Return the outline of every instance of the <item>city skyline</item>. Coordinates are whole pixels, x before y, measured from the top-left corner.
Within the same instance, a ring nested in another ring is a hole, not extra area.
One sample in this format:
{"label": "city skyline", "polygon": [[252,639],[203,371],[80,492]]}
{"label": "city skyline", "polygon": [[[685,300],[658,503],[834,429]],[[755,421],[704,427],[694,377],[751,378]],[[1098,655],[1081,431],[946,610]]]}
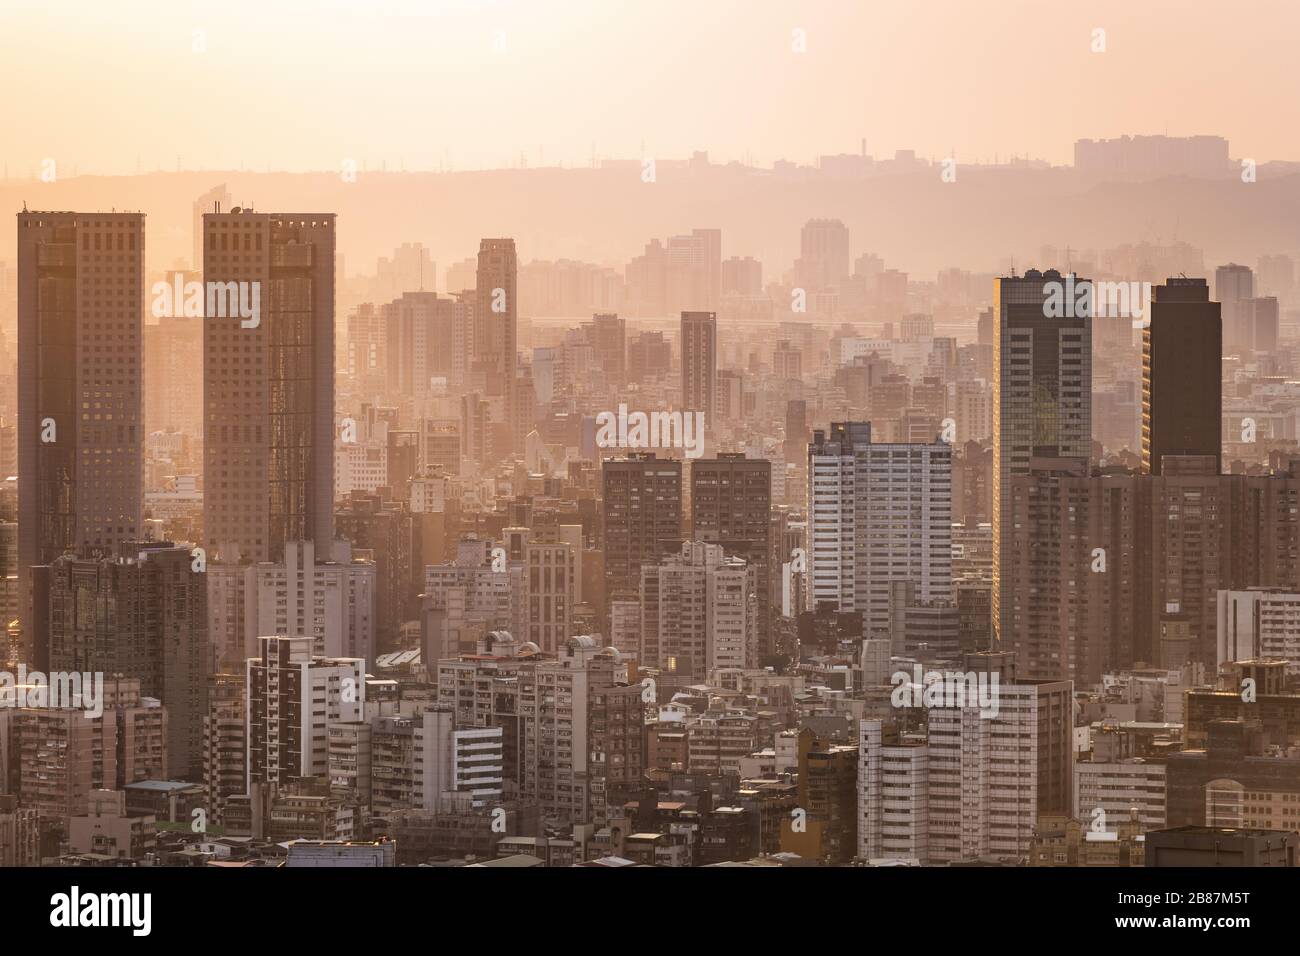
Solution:
{"label": "city skyline", "polygon": [[[727,906],[725,869],[795,868],[803,886],[841,868],[882,911],[928,924],[934,911],[966,923],[1071,903],[1062,930],[1286,926],[1285,888],[1267,870],[1300,866],[1300,165],[1285,54],[1300,8],[1249,0],[1204,22],[1171,3],[733,3],[633,5],[509,0],[365,0],[98,7],[18,1],[0,12],[0,57],[17,69],[0,114],[25,176],[0,178],[0,311],[0,869],[23,870],[13,900],[50,924],[193,936],[198,868],[234,887],[273,881],[279,935],[307,941],[359,922],[371,936],[423,920],[437,931],[473,925],[518,897],[456,892],[459,868],[688,870],[709,884],[707,920],[725,932],[768,912]],[[401,868],[419,882],[353,880],[326,913],[321,886],[280,869]],[[618,916],[675,943],[668,921],[617,905]],[[808,930],[808,914],[786,907],[765,921]],[[831,902],[812,918],[857,914]]]}

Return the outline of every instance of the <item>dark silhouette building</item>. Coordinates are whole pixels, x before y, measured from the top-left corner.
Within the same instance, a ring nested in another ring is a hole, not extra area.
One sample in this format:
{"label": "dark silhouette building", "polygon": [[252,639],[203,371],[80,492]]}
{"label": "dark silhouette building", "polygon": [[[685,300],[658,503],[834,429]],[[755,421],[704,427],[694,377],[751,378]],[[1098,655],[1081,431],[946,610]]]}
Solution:
{"label": "dark silhouette building", "polygon": [[1210,301],[1206,279],[1168,278],[1165,285],[1153,288],[1150,320],[1143,331],[1142,428],[1142,469],[1144,474],[1161,474],[1162,458],[1168,455],[1215,456],[1216,472],[1221,470],[1221,380],[1222,324],[1220,303]]}

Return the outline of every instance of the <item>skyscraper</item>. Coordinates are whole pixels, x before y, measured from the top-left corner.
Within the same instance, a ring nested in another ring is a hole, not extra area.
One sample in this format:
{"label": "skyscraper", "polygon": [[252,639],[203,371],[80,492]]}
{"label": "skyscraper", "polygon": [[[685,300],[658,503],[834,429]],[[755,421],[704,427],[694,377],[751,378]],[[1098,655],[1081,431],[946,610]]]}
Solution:
{"label": "skyscraper", "polygon": [[[205,449],[204,532],[208,548],[223,560],[282,561],[287,541],[314,540],[318,554],[329,554],[333,533],[335,215],[256,213],[235,207],[230,213],[205,213],[205,274],[209,315],[204,319],[204,366]],[[256,316],[231,315],[214,291],[260,307]]]}
{"label": "skyscraper", "polygon": [[1222,307],[1222,343],[1225,354],[1235,354],[1251,349],[1253,338],[1251,327],[1253,318],[1250,300],[1254,298],[1254,276],[1250,267],[1232,263],[1215,268],[1215,297]]}
{"label": "skyscraper", "polygon": [[681,362],[682,406],[684,410],[704,411],[708,422],[716,412],[717,370],[716,335],[716,312],[682,312],[680,342]]}
{"label": "skyscraper", "polygon": [[1166,455],[1214,456],[1217,465],[1221,465],[1221,379],[1222,327],[1219,303],[1210,301],[1205,279],[1171,278],[1153,289],[1150,321],[1143,330],[1142,466],[1144,474],[1161,474],[1161,459]]}
{"label": "skyscraper", "polygon": [[119,543],[139,539],[142,506],[144,214],[137,213],[22,212],[18,216],[18,400],[19,509],[18,580],[22,617],[30,632],[33,625],[29,580],[31,566],[48,564],[70,549],[85,554],[111,554]]}
{"label": "skyscraper", "polygon": [[516,390],[516,368],[518,305],[517,300],[517,259],[514,240],[510,238],[481,239],[477,265],[473,347],[477,366],[485,376],[488,394],[505,396],[505,422],[509,427],[513,446],[522,445],[521,424],[515,421],[517,413]]}
{"label": "skyscraper", "polygon": [[1092,282],[1050,269],[1045,272],[1031,269],[1022,277],[998,277],[994,283],[994,448],[993,505],[994,557],[992,602],[995,641],[1002,635],[1003,503],[1011,478],[1028,472],[1031,457],[1089,459],[1091,451],[1091,298],[1081,298]]}

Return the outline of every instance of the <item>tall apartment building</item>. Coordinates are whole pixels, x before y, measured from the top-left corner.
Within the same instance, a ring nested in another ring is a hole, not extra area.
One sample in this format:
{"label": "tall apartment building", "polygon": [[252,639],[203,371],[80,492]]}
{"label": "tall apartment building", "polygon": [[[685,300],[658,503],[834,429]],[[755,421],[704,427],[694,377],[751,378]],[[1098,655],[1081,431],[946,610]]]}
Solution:
{"label": "tall apartment building", "polygon": [[599,824],[607,822],[610,808],[621,806],[630,795],[640,791],[646,766],[646,733],[642,685],[635,683],[629,686],[615,685],[595,687],[589,698],[589,745],[592,756],[589,778],[593,820]]}
{"label": "tall apartment building", "polygon": [[593,767],[593,754],[606,754],[610,741],[594,744],[590,735],[594,718],[604,716],[595,726],[604,726],[608,703],[598,698],[627,683],[626,669],[616,654],[601,646],[590,636],[571,637],[557,656],[540,655],[505,632],[493,632],[479,642],[477,653],[437,662],[438,702],[453,709],[456,730],[500,728],[503,785],[507,798],[516,792],[521,799],[535,801],[548,819],[586,821],[592,811],[593,780],[600,781],[594,792],[607,792],[609,770]]}
{"label": "tall apartment building", "polygon": [[661,558],[678,550],[683,540],[682,462],[678,460],[657,458],[653,453],[633,453],[624,458],[606,458],[602,464],[605,586],[607,600],[638,592],[642,566],[658,563]]}
{"label": "tall apartment building", "polygon": [[1143,329],[1142,425],[1142,472],[1160,475],[1162,458],[1167,455],[1214,456],[1217,470],[1221,470],[1222,381],[1221,364],[1223,331],[1219,303],[1210,301],[1205,279],[1169,278],[1164,285],[1153,287],[1150,320]]}
{"label": "tall apartment building", "polygon": [[204,318],[204,533],[210,561],[282,561],[286,542],[312,540],[320,553],[327,553],[333,539],[335,307],[335,214],[256,213],[235,208],[230,212],[204,214],[204,275],[208,289],[225,288],[227,301],[259,302],[258,316],[243,319],[239,313]]}
{"label": "tall apartment building", "polygon": [[858,773],[860,798],[857,852],[860,858],[899,857],[937,864],[992,859],[1010,863],[1024,859],[1041,815],[1069,813],[1072,809],[1073,693],[1070,682],[1019,682],[1007,679],[998,683],[996,716],[982,715],[979,706],[937,706],[928,708],[926,736],[890,735],[879,719],[860,722]]}
{"label": "tall apartment building", "polygon": [[387,389],[391,395],[419,398],[429,395],[431,378],[440,377],[450,380],[453,372],[453,351],[447,347],[453,341],[456,305],[453,300],[430,291],[408,292],[381,307],[387,362]]}
{"label": "tall apartment building", "polygon": [[781,850],[796,853],[807,859],[821,860],[831,865],[846,864],[853,858],[858,842],[859,815],[858,802],[859,748],[819,738],[811,728],[805,727],[798,736],[797,809],[804,811],[800,829],[796,828],[794,815],[781,823]]}
{"label": "tall apartment building", "polygon": [[721,262],[721,293],[728,296],[732,295],[750,297],[762,295],[763,286],[762,280],[763,272],[762,263],[749,256],[742,258],[733,256]]}
{"label": "tall apartment building", "polygon": [[340,724],[330,728],[330,769],[332,788],[351,794],[387,820],[400,811],[410,809],[434,811],[446,805],[448,798],[464,798],[470,807],[478,809],[501,803],[505,795],[503,733],[500,727],[456,729],[455,712],[447,705],[432,705],[409,716],[377,716],[370,723]]}
{"label": "tall apartment building", "polygon": [[1018,655],[1021,675],[1039,679],[1073,678],[1081,683],[1095,683],[1103,673],[1140,663],[1175,666],[1164,660],[1161,633],[1173,626],[1185,633],[1191,658],[1213,667],[1218,655],[1218,591],[1258,586],[1287,591],[1300,588],[1300,516],[1290,509],[1300,506],[1300,473],[1259,476],[1217,474],[1214,457],[1166,456],[1158,477],[1088,471],[1083,461],[1035,460],[1030,473],[1013,479],[1009,493],[1002,582],[1012,596],[1003,605],[1003,649]]}
{"label": "tall apartment building", "polygon": [[255,783],[278,787],[290,778],[325,776],[328,771],[328,729],[334,723],[360,721],[365,705],[365,663],[363,659],[315,657],[312,637],[262,636],[259,640],[261,655],[246,662],[246,791]]}
{"label": "tall apartment building", "polygon": [[1254,273],[1248,266],[1231,263],[1216,268],[1214,295],[1222,307],[1222,347],[1225,354],[1241,354],[1249,351],[1253,346],[1253,334],[1251,326],[1253,319],[1252,301],[1255,296]]}
{"label": "tall apartment building", "polygon": [[48,564],[70,549],[85,554],[111,554],[119,543],[141,539],[143,418],[144,214],[135,213],[23,212],[18,215],[18,451],[19,503],[18,582],[22,620],[33,640],[41,639],[31,600],[30,567]]}
{"label": "tall apartment building", "polygon": [[332,725],[327,729],[328,773],[331,793],[339,796],[345,800],[369,807],[373,801],[373,761],[372,757],[373,737],[373,722],[361,721],[346,723],[340,722]]}
{"label": "tall apartment building", "polygon": [[422,611],[422,639],[423,659],[430,664],[469,651],[489,632],[514,628],[516,614],[515,585],[520,584],[518,591],[522,596],[522,564],[500,566],[494,555],[492,542],[474,538],[459,541],[457,557],[452,563],[426,566]]}
{"label": "tall apartment building", "polygon": [[354,308],[347,318],[347,342],[346,363],[347,377],[353,393],[366,400],[373,400],[388,388],[388,338],[384,314],[372,303],[362,303]]}
{"label": "tall apartment building", "polygon": [[[370,729],[370,806],[375,817],[385,821],[393,812],[413,808],[415,804],[415,755],[418,718],[396,714],[385,714],[372,717]],[[335,752],[331,740],[330,767],[335,768]]]}
{"label": "tall apartment building", "polygon": [[1273,296],[1253,298],[1247,305],[1246,313],[1249,318],[1249,332],[1252,337],[1251,344],[1257,358],[1270,355],[1278,348],[1281,325],[1280,304],[1278,298]]}
{"label": "tall apartment building", "polygon": [[690,541],[683,543],[680,554],[664,558],[659,564],[642,566],[640,645],[637,663],[698,682],[718,668],[752,668],[758,665],[757,570],[742,558],[727,556],[720,545]]}
{"label": "tall apartment building", "polygon": [[638,315],[670,314],[687,309],[716,309],[720,300],[722,283],[721,230],[696,228],[689,234],[669,237],[665,242],[655,239],[646,245],[644,253],[629,262],[626,272],[628,303]]}
{"label": "tall apartment building", "polygon": [[995,642],[1002,639],[1011,592],[1003,579],[1006,541],[1010,527],[1004,515],[1011,478],[1028,472],[1033,457],[1089,459],[1091,452],[1091,307],[1074,296],[1091,282],[1053,269],[1042,272],[1031,269],[1022,278],[1004,277],[994,280],[994,430],[993,495],[994,559],[992,606]]}
{"label": "tall apartment building", "polygon": [[93,717],[85,709],[65,707],[25,707],[6,712],[3,722],[8,725],[4,736],[10,741],[19,771],[16,791],[23,806],[35,808],[43,819],[62,819],[86,813],[91,790],[117,789],[139,780],[168,780],[167,751],[167,715],[156,699],[141,697],[139,679],[113,676],[103,681],[103,714]]}
{"label": "tall apartment building", "polygon": [[917,444],[874,443],[869,422],[832,423],[829,431],[816,430],[808,451],[808,484],[809,546],[807,554],[810,608],[827,601],[843,612],[862,611],[865,637],[889,636],[894,584],[910,584],[916,602],[952,602],[952,449],[947,443]]}
{"label": "tall apartment building", "polygon": [[160,699],[168,711],[167,757],[170,771],[180,779],[198,779],[211,661],[208,639],[207,584],[202,573],[194,572],[189,548],[160,544],[123,545],[123,557],[94,559],[65,556],[35,573],[46,577],[44,592],[48,595],[49,657],[51,670],[122,675],[140,680],[141,695]]}
{"label": "tall apartment building", "polygon": [[848,228],[839,219],[811,219],[801,228],[800,245],[800,256],[795,263],[795,277],[798,284],[810,292],[840,287],[850,275],[850,237]]}
{"label": "tall apartment building", "polygon": [[956,436],[956,444],[964,444],[971,441],[983,443],[991,439],[993,432],[993,406],[995,402],[991,384],[983,379],[953,382],[950,387],[954,394],[953,401]]}
{"label": "tall apartment building", "polygon": [[522,772],[520,792],[523,799],[535,799],[544,814],[561,822],[584,822],[592,817],[591,792],[593,774],[591,728],[593,697],[620,684],[626,684],[626,667],[590,635],[571,637],[555,659],[538,663],[521,689],[521,706],[525,717],[521,753]]}
{"label": "tall apartment building", "polygon": [[718,412],[717,397],[718,380],[716,339],[717,329],[716,313],[684,311],[681,315],[679,346],[681,362],[681,406],[683,410],[702,411],[705,415],[706,428],[711,426],[713,417]]}
{"label": "tall apartment building", "polygon": [[615,314],[593,314],[592,321],[583,326],[589,343],[593,348],[596,359],[608,380],[615,383],[621,383],[625,380],[627,371],[627,351],[626,320]]}
{"label": "tall apartment building", "polygon": [[514,446],[521,446],[523,436],[522,423],[515,420],[517,415],[517,335],[518,309],[517,258],[514,240],[509,238],[481,239],[478,255],[476,278],[476,295],[473,316],[473,350],[476,368],[484,375],[488,394],[504,396],[504,419]]}
{"label": "tall apartment building", "polygon": [[878,719],[862,720],[860,726],[858,771],[859,787],[858,858],[865,861],[876,859],[929,861],[929,781],[930,749],[923,734],[901,734]]}
{"label": "tall apartment building", "polygon": [[742,453],[724,453],[714,458],[693,460],[690,466],[691,533],[693,540],[720,545],[727,555],[740,558],[755,570],[755,590],[758,633],[758,653],[760,658],[775,654],[770,617],[776,585],[773,580],[773,568],[790,560],[790,555],[781,555],[779,561],[773,557],[772,494],[772,462],[766,459],[748,458]]}
{"label": "tall apartment building", "polygon": [[246,777],[244,674],[214,674],[208,696],[208,710],[203,723],[202,772],[210,821],[218,825],[222,823],[227,800],[230,796],[244,793]]}
{"label": "tall apartment building", "polygon": [[526,527],[503,529],[508,560],[521,564],[524,591],[522,595],[524,628],[519,635],[548,653],[557,653],[571,635],[573,609],[576,603],[579,552],[571,542],[559,540],[557,533],[536,532]]}
{"label": "tall apartment building", "polygon": [[318,561],[314,542],[286,542],[283,561],[277,563],[263,562],[245,568],[245,612],[244,645],[251,653],[262,636],[311,637],[313,656],[328,658],[357,658],[372,663],[376,652],[376,565],[370,561],[354,560],[347,541],[335,541],[332,561]]}

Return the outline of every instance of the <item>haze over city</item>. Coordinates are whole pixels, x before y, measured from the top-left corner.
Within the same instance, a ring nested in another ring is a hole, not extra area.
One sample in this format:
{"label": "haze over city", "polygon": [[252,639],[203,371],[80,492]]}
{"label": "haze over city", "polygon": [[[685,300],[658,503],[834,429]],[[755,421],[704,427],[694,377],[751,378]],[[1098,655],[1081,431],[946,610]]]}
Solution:
{"label": "haze over city", "polygon": [[[1300,866],[1300,156],[1293,54],[1300,7],[1289,2],[886,2],[446,0],[8,2],[0,8],[0,210],[12,214],[0,244],[0,869],[21,869],[40,924],[193,939],[201,879],[265,900],[296,941],[422,927],[495,927],[524,895],[474,892],[461,868],[670,869],[706,884],[699,911],[720,930],[855,917],[846,893],[906,918],[974,925],[999,911],[1018,932],[1068,899],[1067,932],[1279,926],[1289,913],[1269,869]],[[731,902],[727,868],[795,868],[802,900],[837,868],[816,909]],[[228,870],[403,868],[407,880],[329,883],[339,913],[323,913],[320,881]],[[629,903],[625,916],[671,945],[677,925]],[[588,928],[592,898],[571,892],[562,921]]]}

